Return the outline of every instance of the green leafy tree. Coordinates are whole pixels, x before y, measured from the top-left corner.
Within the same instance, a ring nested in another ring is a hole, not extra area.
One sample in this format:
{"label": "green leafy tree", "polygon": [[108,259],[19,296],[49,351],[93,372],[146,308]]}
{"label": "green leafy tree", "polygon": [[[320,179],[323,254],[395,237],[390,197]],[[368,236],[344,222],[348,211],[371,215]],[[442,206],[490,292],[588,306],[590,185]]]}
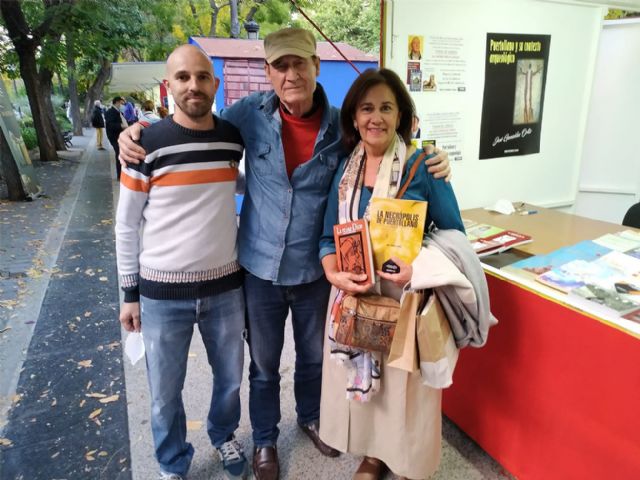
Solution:
{"label": "green leafy tree", "polygon": [[[313,20],[332,41],[348,43],[368,53],[377,53],[379,49],[380,23],[380,2],[373,0],[352,1],[342,0],[314,0],[310,6],[308,12]],[[317,38],[321,38],[317,33]]]}
{"label": "green leafy tree", "polygon": [[41,160],[45,161],[57,159],[56,149],[65,149],[63,140],[56,122],[51,99],[53,67],[58,59],[56,53],[60,50],[55,47],[60,39],[63,28],[64,13],[71,5],[71,1],[57,0],[44,0],[40,2],[0,2],[0,11],[7,34],[13,44],[18,59],[20,75],[24,82],[37,134]]}
{"label": "green leafy tree", "polygon": [[[106,2],[99,0],[77,0],[67,19],[65,34],[66,56],[66,65],[74,125],[89,124],[94,101],[100,97],[105,84],[111,73],[111,63],[121,57],[142,60],[148,55],[163,55],[164,51],[172,49],[175,42],[167,41],[167,35],[170,31],[175,9],[167,9],[168,2],[161,3],[148,0],[127,0],[127,2]],[[79,99],[84,95],[84,116],[80,119]],[[157,20],[162,17],[163,23]]]}

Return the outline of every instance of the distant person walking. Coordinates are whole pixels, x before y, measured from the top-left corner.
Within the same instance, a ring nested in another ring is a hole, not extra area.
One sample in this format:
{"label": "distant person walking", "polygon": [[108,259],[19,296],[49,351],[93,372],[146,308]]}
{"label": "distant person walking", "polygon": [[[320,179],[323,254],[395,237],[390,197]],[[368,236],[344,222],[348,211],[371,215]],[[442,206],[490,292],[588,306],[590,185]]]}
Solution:
{"label": "distant person walking", "polygon": [[128,125],[132,125],[138,121],[138,115],[136,111],[136,107],[134,105],[131,101],[126,101],[124,107],[123,115]]}
{"label": "distant person walking", "polygon": [[138,116],[138,121],[144,124],[142,125],[148,126],[161,120],[161,117],[154,113],[154,103],[150,100],[145,100],[141,106],[141,110]]}
{"label": "distant person walking", "polygon": [[119,154],[118,137],[121,132],[129,126],[123,115],[125,100],[123,97],[118,96],[113,98],[111,107],[104,114],[107,136],[115,151],[116,173],[116,179],[120,181],[121,167],[120,163],[118,160]]}
{"label": "distant person walking", "polygon": [[94,103],[94,107],[91,119],[91,123],[92,127],[96,129],[96,143],[98,150],[105,150],[102,144],[103,140],[103,130],[105,127],[105,122],[103,114],[103,109],[100,100],[96,100]]}

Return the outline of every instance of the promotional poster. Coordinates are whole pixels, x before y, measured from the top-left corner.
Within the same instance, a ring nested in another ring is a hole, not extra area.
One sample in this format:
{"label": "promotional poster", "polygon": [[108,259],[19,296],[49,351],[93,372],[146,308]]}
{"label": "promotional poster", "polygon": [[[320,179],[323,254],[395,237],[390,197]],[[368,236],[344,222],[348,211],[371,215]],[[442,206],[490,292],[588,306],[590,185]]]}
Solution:
{"label": "promotional poster", "polygon": [[536,35],[487,33],[485,79],[480,138],[479,159],[485,159],[539,153],[545,89],[550,43],[550,35]]}

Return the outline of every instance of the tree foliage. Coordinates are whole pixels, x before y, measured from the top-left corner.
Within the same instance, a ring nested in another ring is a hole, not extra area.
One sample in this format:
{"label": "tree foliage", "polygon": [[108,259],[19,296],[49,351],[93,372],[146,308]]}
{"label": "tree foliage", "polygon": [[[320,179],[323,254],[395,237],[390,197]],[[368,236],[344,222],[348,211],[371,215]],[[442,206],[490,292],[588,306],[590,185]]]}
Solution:
{"label": "tree foliage", "polygon": [[[342,0],[314,0],[306,12],[312,19],[332,41],[348,43],[368,53],[379,53],[380,19],[380,2],[375,0],[348,1]],[[304,19],[305,27],[309,24]],[[321,39],[320,35],[316,34],[317,38]]]}
{"label": "tree foliage", "polygon": [[627,11],[619,9],[608,9],[608,13],[605,17],[606,20],[614,20],[626,18],[636,17],[640,16],[640,12],[635,12]]}
{"label": "tree foliage", "polygon": [[[46,117],[51,125],[36,125],[39,138],[51,130],[57,148],[64,148],[56,124],[50,97],[54,75],[65,78],[72,104],[75,127],[79,132],[80,103],[84,102],[84,120],[86,125],[94,99],[98,98],[110,74],[111,62],[120,60],[131,61],[162,61],[176,45],[187,42],[190,36],[245,37],[244,22],[253,20],[259,24],[261,37],[283,27],[294,26],[312,28],[289,0],[137,0],[115,1],[93,0],[44,0],[14,1],[0,0],[4,29],[0,27],[0,72],[11,78],[23,77],[34,114]],[[379,35],[379,2],[375,0],[295,0],[332,40],[347,42],[367,52],[377,52]],[[32,105],[36,98],[41,105]]]}

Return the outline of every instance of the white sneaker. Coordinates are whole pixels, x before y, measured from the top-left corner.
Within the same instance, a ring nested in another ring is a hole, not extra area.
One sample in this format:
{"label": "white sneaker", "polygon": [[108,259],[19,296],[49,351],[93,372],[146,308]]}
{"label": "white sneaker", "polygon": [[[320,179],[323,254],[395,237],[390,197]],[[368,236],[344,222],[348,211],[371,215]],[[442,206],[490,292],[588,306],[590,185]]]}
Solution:
{"label": "white sneaker", "polygon": [[159,475],[158,480],[185,480],[182,476],[178,474],[161,471],[160,471]]}

